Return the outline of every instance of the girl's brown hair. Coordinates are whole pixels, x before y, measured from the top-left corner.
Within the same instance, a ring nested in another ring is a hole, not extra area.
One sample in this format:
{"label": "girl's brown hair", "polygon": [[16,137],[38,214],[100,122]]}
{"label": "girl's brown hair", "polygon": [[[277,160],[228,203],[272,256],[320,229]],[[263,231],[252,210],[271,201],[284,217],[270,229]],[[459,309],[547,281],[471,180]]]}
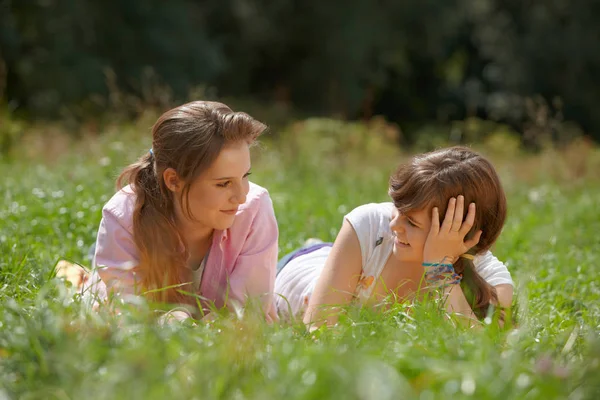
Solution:
{"label": "girl's brown hair", "polygon": [[[227,143],[239,141],[253,142],[267,127],[243,112],[234,112],[227,106],[218,102],[194,101],[167,111],[157,120],[152,129],[152,150],[140,158],[137,162],[126,167],[117,180],[117,189],[129,183],[136,196],[133,218],[133,238],[139,254],[139,263],[136,270],[140,277],[138,283],[142,292],[151,300],[172,303],[194,303],[195,299],[180,292],[192,290],[185,284],[190,282],[190,274],[185,267],[188,256],[188,251],[175,223],[174,205],[175,197],[165,184],[163,173],[167,168],[173,168],[184,183],[180,205],[189,204],[187,198],[192,181],[212,164]],[[188,217],[193,218],[187,206]]]}
{"label": "girl's brown hair", "polygon": [[[440,225],[444,217],[450,197],[464,196],[465,205],[475,202],[476,206],[475,223],[466,238],[470,238],[478,230],[483,231],[478,244],[468,252],[474,255],[489,250],[500,234],[505,221],[507,212],[506,197],[499,178],[492,164],[482,156],[466,147],[457,146],[415,156],[410,163],[401,165],[391,177],[389,184],[389,194],[398,210],[403,213],[435,207],[439,207]],[[466,293],[471,292],[474,297],[472,307],[476,315],[481,318],[485,316],[490,303],[498,304],[496,290],[490,285],[476,272],[473,262],[464,258],[459,258],[454,264],[455,272],[465,275],[461,284]],[[465,207],[463,220],[469,208]]]}

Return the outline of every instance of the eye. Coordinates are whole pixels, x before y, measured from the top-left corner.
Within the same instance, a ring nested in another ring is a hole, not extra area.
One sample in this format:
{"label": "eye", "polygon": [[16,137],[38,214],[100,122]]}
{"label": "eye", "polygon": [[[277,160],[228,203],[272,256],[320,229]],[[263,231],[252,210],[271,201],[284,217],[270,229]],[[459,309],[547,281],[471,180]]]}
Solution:
{"label": "eye", "polygon": [[218,183],[216,186],[223,188],[224,188],[228,187],[231,183],[231,181],[224,181],[226,182]]}
{"label": "eye", "polygon": [[246,179],[253,173],[251,172],[247,172],[247,173],[242,177]]}
{"label": "eye", "polygon": [[410,219],[407,219],[408,222],[410,226],[415,227],[417,227],[417,225],[413,223]]}

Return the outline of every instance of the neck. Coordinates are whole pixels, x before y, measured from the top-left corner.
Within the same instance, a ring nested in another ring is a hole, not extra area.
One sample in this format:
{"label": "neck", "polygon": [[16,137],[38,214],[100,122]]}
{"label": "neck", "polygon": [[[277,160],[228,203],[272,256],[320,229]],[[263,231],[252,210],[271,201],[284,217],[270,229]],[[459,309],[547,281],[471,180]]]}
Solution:
{"label": "neck", "polygon": [[413,262],[400,261],[400,266],[403,268],[408,268],[412,269],[413,268],[418,269],[423,269],[422,262],[413,261]]}
{"label": "neck", "polygon": [[418,261],[405,261],[397,259],[392,253],[385,264],[396,270],[403,271],[423,271],[422,262]]}
{"label": "neck", "polygon": [[403,270],[411,270],[415,269],[419,270],[423,268],[422,263],[421,261],[406,261],[400,260],[392,253],[389,258],[394,261],[390,261],[393,263],[394,268],[399,268]]}
{"label": "neck", "polygon": [[195,221],[191,221],[183,217],[180,212],[176,212],[176,223],[180,233],[182,235],[182,239],[188,250],[191,252],[198,248],[209,248],[214,229],[210,227],[201,224]]}
{"label": "neck", "polygon": [[178,227],[182,235],[182,238],[184,242],[188,247],[202,243],[208,242],[211,238],[214,231],[214,229],[189,221],[179,222]]}
{"label": "neck", "polygon": [[403,271],[413,271],[414,274],[417,274],[424,270],[421,262],[417,262],[401,261],[397,260],[396,263],[396,268],[398,268]]}
{"label": "neck", "polygon": [[186,228],[180,228],[183,236],[182,238],[186,246],[188,253],[188,265],[192,266],[197,266],[206,255],[211,246],[214,229],[210,229],[199,226],[189,226]]}

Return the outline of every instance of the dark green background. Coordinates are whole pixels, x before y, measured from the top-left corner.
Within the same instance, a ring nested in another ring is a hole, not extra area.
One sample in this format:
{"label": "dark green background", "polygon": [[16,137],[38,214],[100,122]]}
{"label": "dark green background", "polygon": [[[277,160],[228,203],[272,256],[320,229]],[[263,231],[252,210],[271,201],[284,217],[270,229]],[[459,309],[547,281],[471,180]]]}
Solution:
{"label": "dark green background", "polygon": [[200,88],[203,97],[231,97],[269,104],[278,103],[308,115],[328,115],[353,119],[381,115],[401,123],[408,141],[426,123],[433,121],[442,123],[471,116],[501,121],[520,131],[538,115],[524,101],[529,97],[542,96],[549,112],[556,119],[574,121],[595,139],[600,139],[600,113],[593,112],[600,104],[600,50],[600,1],[593,0],[204,0],[0,0],[0,101],[8,104],[9,110],[33,118],[62,118],[66,115],[82,118],[105,111],[114,92],[134,95],[148,102],[160,102],[160,96],[148,92],[153,84],[168,88],[172,101],[190,99],[190,90]]}

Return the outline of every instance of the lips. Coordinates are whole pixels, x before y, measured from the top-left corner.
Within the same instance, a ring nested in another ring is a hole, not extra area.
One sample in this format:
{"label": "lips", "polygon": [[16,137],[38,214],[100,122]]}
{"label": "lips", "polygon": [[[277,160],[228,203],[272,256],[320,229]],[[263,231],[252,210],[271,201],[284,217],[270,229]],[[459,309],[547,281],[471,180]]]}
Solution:
{"label": "lips", "polygon": [[228,215],[235,215],[237,212],[237,207],[236,209],[228,210],[222,210],[220,211]]}
{"label": "lips", "polygon": [[409,243],[401,240],[396,236],[395,235],[394,240],[397,245],[409,247],[410,245]]}

